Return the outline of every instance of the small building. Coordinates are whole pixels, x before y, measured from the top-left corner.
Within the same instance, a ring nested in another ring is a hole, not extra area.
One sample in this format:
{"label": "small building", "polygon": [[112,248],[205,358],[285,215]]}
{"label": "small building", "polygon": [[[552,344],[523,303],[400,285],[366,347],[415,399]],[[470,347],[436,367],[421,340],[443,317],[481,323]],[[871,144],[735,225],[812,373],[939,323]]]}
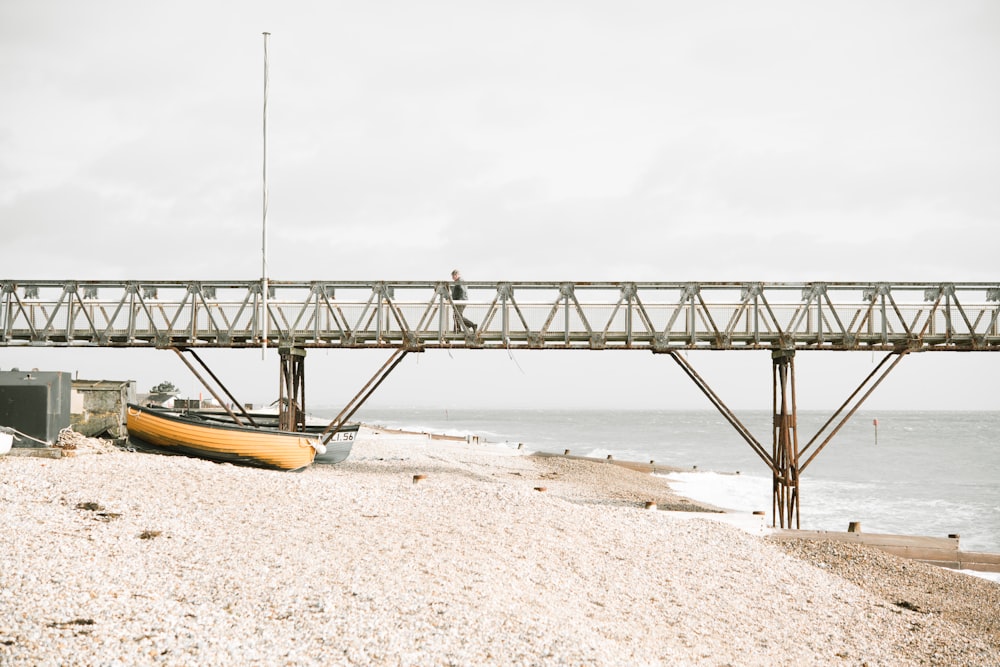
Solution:
{"label": "small building", "polygon": [[78,380],[72,380],[71,411],[71,423],[74,430],[86,436],[108,438],[118,441],[127,438],[127,432],[124,425],[126,417],[127,403],[136,403],[136,382],[132,380],[124,381],[98,380]]}

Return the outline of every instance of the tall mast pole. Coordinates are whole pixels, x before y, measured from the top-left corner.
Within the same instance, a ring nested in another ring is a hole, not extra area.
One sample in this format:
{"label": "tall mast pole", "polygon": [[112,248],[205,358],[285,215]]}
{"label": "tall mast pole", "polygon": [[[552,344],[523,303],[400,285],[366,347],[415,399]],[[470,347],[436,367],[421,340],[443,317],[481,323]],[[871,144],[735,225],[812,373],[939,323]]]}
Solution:
{"label": "tall mast pole", "polygon": [[263,309],[262,316],[263,322],[262,359],[266,350],[269,332],[268,297],[269,290],[268,279],[267,250],[267,222],[268,200],[267,167],[267,136],[269,67],[268,62],[268,44],[269,32],[263,32],[264,40],[264,91],[263,114],[263,182],[262,205],[262,299]]}

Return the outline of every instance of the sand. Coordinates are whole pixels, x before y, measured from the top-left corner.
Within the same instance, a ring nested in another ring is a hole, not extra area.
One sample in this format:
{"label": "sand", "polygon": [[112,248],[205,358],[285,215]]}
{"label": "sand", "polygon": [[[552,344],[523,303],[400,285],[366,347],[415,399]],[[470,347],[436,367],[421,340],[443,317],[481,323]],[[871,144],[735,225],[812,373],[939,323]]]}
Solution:
{"label": "sand", "polygon": [[349,460],[337,466],[315,466],[301,473],[282,473],[94,445],[69,459],[0,458],[0,665],[1000,665],[1000,584],[896,558],[852,545],[778,544],[752,529],[714,520],[711,514],[644,509],[647,500],[672,509],[700,509],[672,493],[663,479],[609,464],[531,456],[503,447],[404,437],[364,429]]}

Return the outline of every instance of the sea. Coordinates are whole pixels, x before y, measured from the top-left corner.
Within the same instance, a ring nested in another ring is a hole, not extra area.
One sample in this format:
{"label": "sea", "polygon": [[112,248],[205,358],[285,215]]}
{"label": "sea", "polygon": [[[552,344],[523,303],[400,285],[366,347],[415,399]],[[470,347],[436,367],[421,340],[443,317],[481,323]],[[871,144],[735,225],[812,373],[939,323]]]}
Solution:
{"label": "sea", "polygon": [[[850,522],[860,522],[863,532],[932,536],[959,535],[962,550],[1000,553],[1000,412],[942,411],[856,412],[802,473],[800,485],[801,529],[846,531]],[[719,413],[711,411],[508,409],[361,409],[353,419],[385,427],[463,436],[470,435],[524,450],[607,458],[664,464],[682,470],[665,476],[672,489],[686,497],[736,511],[764,511],[772,518],[771,476],[767,466]],[[737,417],[769,452],[772,440],[769,412],[737,412]],[[829,418],[829,413],[798,411],[798,432],[801,451]],[[830,431],[829,427],[806,454],[811,454]]]}

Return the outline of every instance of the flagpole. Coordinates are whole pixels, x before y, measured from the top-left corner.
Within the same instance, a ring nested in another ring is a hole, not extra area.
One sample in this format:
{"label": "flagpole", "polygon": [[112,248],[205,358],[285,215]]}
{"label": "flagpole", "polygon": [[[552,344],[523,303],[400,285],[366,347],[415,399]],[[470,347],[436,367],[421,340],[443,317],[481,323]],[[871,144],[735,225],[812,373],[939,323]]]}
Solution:
{"label": "flagpole", "polygon": [[267,222],[268,200],[267,167],[267,135],[269,67],[268,60],[268,44],[269,32],[263,32],[264,40],[264,91],[263,114],[263,182],[262,205],[262,298],[263,310],[262,317],[263,321],[262,360],[265,356],[269,332],[268,327],[269,318],[268,311],[268,295],[269,291],[268,278],[267,249]]}

